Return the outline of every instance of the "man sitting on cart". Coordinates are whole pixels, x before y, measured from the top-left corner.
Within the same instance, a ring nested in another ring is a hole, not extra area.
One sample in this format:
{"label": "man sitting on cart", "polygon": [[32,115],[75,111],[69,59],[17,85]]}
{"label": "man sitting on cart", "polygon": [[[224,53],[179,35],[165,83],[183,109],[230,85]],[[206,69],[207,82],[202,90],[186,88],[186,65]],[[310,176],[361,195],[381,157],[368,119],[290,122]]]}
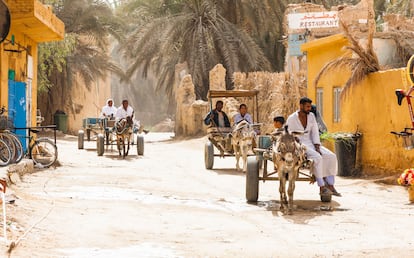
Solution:
{"label": "man sitting on cart", "polygon": [[221,143],[222,147],[222,151],[231,151],[232,149],[231,139],[228,134],[233,130],[230,126],[230,121],[227,115],[223,110],[222,112],[223,105],[223,101],[219,100],[216,103],[216,108],[212,110],[208,113],[204,119],[204,123],[213,127],[217,128],[217,132],[220,133],[226,133],[224,138],[222,138]]}
{"label": "man sitting on cart", "polygon": [[307,158],[313,160],[312,174],[314,175],[319,186],[321,195],[331,195],[342,196],[335,188],[334,185],[338,167],[336,155],[328,149],[321,145],[319,134],[319,130],[315,116],[311,111],[312,100],[306,97],[302,97],[300,100],[300,109],[289,116],[286,122],[290,131],[306,131],[303,135],[298,136],[301,143],[305,145]]}
{"label": "man sitting on cart", "polygon": [[253,124],[253,120],[251,115],[248,113],[247,112],[247,105],[245,104],[241,104],[239,107],[239,113],[236,114],[233,119],[235,125],[236,124],[237,124],[244,120],[250,124]]}
{"label": "man sitting on cart", "polygon": [[123,99],[125,100],[122,100],[122,104],[117,110],[115,114],[115,117],[118,122],[121,119],[130,117],[132,120],[134,112],[133,108],[129,105],[129,104],[127,99]]}
{"label": "man sitting on cart", "polygon": [[118,122],[122,119],[127,119],[128,123],[132,123],[132,120],[134,113],[133,107],[129,106],[127,98],[122,101],[122,105],[117,109],[116,115],[115,113],[116,122]]}
{"label": "man sitting on cart", "polygon": [[115,115],[117,111],[117,109],[114,105],[113,99],[108,99],[106,102],[106,104],[102,109],[101,113],[102,117],[107,118],[111,120],[114,119]]}
{"label": "man sitting on cart", "polygon": [[204,123],[207,125],[211,125],[215,127],[224,128],[226,127],[230,128],[230,121],[227,115],[223,110],[222,112],[223,105],[223,101],[219,100],[216,103],[216,108],[212,110],[208,113],[204,119]]}

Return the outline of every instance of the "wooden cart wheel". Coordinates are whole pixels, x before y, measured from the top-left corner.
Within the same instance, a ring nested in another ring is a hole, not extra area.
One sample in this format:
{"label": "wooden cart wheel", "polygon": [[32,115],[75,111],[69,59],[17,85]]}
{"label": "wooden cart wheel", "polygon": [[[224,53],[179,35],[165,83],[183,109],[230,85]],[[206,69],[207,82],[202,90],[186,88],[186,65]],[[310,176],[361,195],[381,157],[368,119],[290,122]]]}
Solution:
{"label": "wooden cart wheel", "polygon": [[255,156],[249,156],[247,160],[246,184],[246,198],[247,202],[257,202],[258,198],[259,190],[259,163],[256,158]]}
{"label": "wooden cart wheel", "polygon": [[97,154],[98,156],[102,156],[104,152],[104,135],[102,134],[98,134],[97,141]]}
{"label": "wooden cart wheel", "polygon": [[84,147],[84,132],[83,130],[79,130],[78,133],[78,149],[83,149]]}
{"label": "wooden cart wheel", "polygon": [[205,151],[204,155],[205,161],[205,168],[208,169],[212,169],[214,164],[214,148],[212,143],[211,142],[207,142],[205,145]]}
{"label": "wooden cart wheel", "polygon": [[144,155],[144,138],[143,136],[137,135],[137,151],[138,155]]}

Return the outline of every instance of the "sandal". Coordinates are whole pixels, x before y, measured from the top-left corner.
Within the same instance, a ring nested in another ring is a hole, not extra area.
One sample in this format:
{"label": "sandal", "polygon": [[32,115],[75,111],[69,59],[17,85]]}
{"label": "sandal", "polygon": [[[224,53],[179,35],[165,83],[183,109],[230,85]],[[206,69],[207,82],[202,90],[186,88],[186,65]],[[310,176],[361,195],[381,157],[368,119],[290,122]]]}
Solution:
{"label": "sandal", "polygon": [[320,195],[326,196],[331,195],[333,194],[331,190],[325,186],[321,186],[323,187],[320,187]]}
{"label": "sandal", "polygon": [[328,185],[329,189],[332,193],[332,195],[334,195],[340,197],[342,196],[335,188],[333,185]]}

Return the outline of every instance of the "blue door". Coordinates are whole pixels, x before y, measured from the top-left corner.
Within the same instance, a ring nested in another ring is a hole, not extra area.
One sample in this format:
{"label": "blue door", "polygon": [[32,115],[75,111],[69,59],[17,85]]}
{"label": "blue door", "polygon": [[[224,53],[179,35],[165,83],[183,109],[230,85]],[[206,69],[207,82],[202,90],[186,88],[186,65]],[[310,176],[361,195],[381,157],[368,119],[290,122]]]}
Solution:
{"label": "blue door", "polygon": [[[26,83],[22,82],[17,82],[9,79],[8,83],[9,87],[8,106],[8,116],[12,119],[14,127],[19,128],[23,128],[27,127],[26,110]],[[21,129],[15,132],[19,137],[23,147],[25,153],[27,147],[27,130]]]}

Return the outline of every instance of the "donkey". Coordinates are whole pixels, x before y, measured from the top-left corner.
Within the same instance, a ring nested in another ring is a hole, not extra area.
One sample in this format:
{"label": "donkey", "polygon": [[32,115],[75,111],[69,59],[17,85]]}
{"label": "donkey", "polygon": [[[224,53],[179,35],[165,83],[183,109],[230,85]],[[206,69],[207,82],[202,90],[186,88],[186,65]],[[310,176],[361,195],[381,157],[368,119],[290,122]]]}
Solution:
{"label": "donkey", "polygon": [[120,119],[116,124],[117,148],[118,146],[119,155],[124,157],[125,158],[128,154],[131,140],[133,124],[132,118],[129,115],[128,117]]}
{"label": "donkey", "polygon": [[[296,136],[304,133],[302,132],[289,132],[286,125],[284,129],[271,133],[275,138],[272,149],[273,153],[273,161],[275,169],[278,173],[280,184],[279,186],[281,209],[283,211],[287,210],[290,215],[292,213],[293,205],[293,195],[295,187],[295,182],[299,173],[299,169],[306,159],[305,154],[305,146],[301,144]],[[286,180],[289,180],[288,195],[288,199],[286,193]]]}
{"label": "donkey", "polygon": [[256,136],[256,132],[251,124],[244,120],[243,120],[235,126],[231,134],[231,140],[236,160],[236,167],[237,171],[240,171],[239,159],[242,158],[243,164],[243,171],[246,172],[247,170],[247,156],[250,150],[252,152],[252,147]]}

